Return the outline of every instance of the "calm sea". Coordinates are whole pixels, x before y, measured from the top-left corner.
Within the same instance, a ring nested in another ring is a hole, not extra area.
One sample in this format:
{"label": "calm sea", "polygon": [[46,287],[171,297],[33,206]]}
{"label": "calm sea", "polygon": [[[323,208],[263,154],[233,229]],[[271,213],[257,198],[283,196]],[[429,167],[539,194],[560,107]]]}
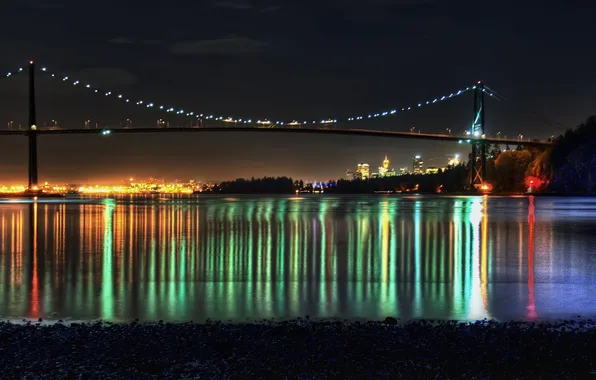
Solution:
{"label": "calm sea", "polygon": [[420,318],[469,320],[486,318],[529,320],[596,316],[596,198],[381,196],[229,197],[170,197],[151,196],[102,199],[87,198],[34,202],[0,199],[0,319],[40,318],[127,321],[134,319],[176,321],[282,319],[306,316],[379,319],[392,316],[404,319]]}

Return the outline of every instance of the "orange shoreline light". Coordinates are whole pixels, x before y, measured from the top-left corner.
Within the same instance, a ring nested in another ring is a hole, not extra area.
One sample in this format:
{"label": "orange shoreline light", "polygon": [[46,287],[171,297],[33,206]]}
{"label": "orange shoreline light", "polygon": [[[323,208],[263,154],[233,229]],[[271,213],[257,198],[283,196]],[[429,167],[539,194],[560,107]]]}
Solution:
{"label": "orange shoreline light", "polygon": [[490,183],[484,182],[480,187],[481,192],[484,193],[488,193],[492,192],[493,187]]}

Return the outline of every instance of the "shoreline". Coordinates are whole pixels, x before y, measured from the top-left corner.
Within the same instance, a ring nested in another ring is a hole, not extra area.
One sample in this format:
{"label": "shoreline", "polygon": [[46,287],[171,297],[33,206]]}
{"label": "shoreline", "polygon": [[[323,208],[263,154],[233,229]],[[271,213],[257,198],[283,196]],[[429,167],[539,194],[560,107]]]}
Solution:
{"label": "shoreline", "polygon": [[364,317],[314,317],[308,315],[304,317],[270,318],[236,320],[232,319],[226,320],[207,318],[203,320],[178,320],[174,321],[154,320],[143,320],[138,318],[123,320],[106,320],[99,318],[88,318],[82,319],[78,318],[64,317],[58,315],[44,318],[20,318],[16,317],[0,316],[0,324],[10,324],[19,326],[32,325],[45,327],[59,324],[68,327],[72,324],[79,325],[128,325],[132,324],[155,325],[162,323],[173,325],[190,324],[201,325],[218,323],[232,325],[246,325],[279,324],[294,322],[323,323],[362,324],[373,323],[385,323],[389,320],[395,320],[389,323],[401,326],[411,323],[422,323],[433,324],[450,323],[469,324],[489,322],[500,324],[513,323],[527,325],[553,326],[563,324],[569,327],[575,324],[588,324],[596,328],[596,315],[561,315],[555,318],[546,318],[530,320],[522,319],[448,319],[402,318],[387,317],[383,320],[371,319]]}
{"label": "shoreline", "polygon": [[194,198],[204,197],[209,198],[242,196],[247,197],[285,197],[318,196],[322,197],[331,196],[416,196],[420,195],[425,196],[448,197],[475,196],[502,197],[528,197],[532,196],[539,197],[572,197],[587,198],[596,197],[596,193],[550,193],[538,192],[534,193],[520,192],[502,192],[492,193],[470,192],[445,192],[441,193],[429,192],[405,192],[400,193],[396,192],[348,193],[297,193],[212,193],[205,192],[198,194],[180,194],[176,193],[142,194],[75,194],[58,194],[36,195],[5,193],[0,193],[0,199],[37,199],[42,200],[46,199],[59,200],[87,199],[90,198],[101,199],[117,197],[157,197],[170,196]]}
{"label": "shoreline", "polygon": [[584,319],[536,323],[483,321],[471,322],[443,321],[409,321],[402,323],[392,317],[381,322],[367,321],[311,321],[307,319],[274,322],[228,323],[213,321],[202,323],[111,323],[107,322],[56,324],[41,326],[32,323],[16,324],[0,321],[0,362],[3,368],[3,378],[119,378],[154,377],[163,379],[218,378],[361,378],[365,377],[398,378],[528,378],[551,377],[556,374],[564,378],[585,378],[596,373],[596,320]]}

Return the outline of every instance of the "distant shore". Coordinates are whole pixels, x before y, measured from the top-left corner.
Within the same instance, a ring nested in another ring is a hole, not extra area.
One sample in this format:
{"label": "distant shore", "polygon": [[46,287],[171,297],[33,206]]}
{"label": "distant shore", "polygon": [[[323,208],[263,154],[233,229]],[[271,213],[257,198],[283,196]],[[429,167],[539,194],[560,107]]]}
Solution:
{"label": "distant shore", "polygon": [[237,196],[311,196],[354,196],[358,195],[365,196],[383,196],[387,195],[400,196],[411,196],[415,195],[436,196],[470,196],[517,197],[526,197],[530,196],[543,197],[586,197],[584,198],[596,197],[596,193],[554,193],[540,192],[534,193],[512,192],[497,192],[491,193],[469,192],[446,192],[442,193],[428,192],[406,192],[402,193],[392,192],[352,193],[283,193],[218,193],[202,192],[204,193],[186,194],[167,193],[141,194],[54,194],[36,195],[5,193],[0,193],[0,198],[11,199],[46,199],[76,199],[79,197],[90,198],[107,198],[115,196],[180,196],[191,197],[204,196],[208,197]]}
{"label": "distant shore", "polygon": [[233,324],[215,322],[199,324],[193,323],[174,324],[156,323],[107,324],[103,323],[38,326],[34,323],[19,325],[0,321],[0,360],[3,378],[50,378],[54,379],[135,378],[153,377],[163,379],[216,378],[254,379],[259,378],[471,378],[538,378],[542,377],[585,378],[596,374],[596,321],[586,320],[555,322],[547,324],[484,321],[473,323],[415,321],[401,324],[391,317],[382,322],[313,322],[306,320]]}

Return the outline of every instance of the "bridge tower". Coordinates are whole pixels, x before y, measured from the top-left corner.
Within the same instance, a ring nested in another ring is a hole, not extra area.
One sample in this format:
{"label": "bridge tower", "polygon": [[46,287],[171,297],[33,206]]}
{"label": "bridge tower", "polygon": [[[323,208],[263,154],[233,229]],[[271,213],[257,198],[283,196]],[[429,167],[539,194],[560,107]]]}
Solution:
{"label": "bridge tower", "polygon": [[35,65],[33,61],[30,61],[29,66],[29,124],[27,134],[29,142],[28,147],[28,192],[38,192],[38,170],[37,147],[37,136],[36,115],[35,92]]}
{"label": "bridge tower", "polygon": [[484,185],[484,181],[486,170],[486,145],[483,141],[485,134],[485,121],[484,98],[484,84],[479,81],[474,90],[474,117],[471,132],[473,136],[472,151],[470,163],[470,187],[478,189]]}

